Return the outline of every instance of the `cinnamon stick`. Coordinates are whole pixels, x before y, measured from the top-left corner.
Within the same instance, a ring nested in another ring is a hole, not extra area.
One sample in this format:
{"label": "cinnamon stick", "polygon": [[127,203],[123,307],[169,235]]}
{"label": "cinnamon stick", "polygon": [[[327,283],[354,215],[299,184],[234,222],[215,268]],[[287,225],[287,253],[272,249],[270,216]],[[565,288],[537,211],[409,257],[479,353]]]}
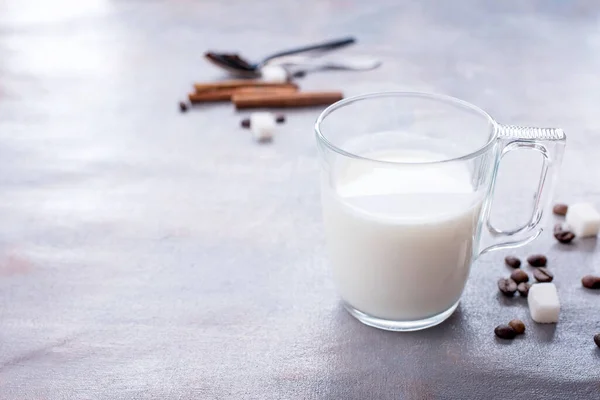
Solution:
{"label": "cinnamon stick", "polygon": [[188,96],[190,102],[193,103],[209,102],[224,101],[230,101],[235,90],[229,89],[225,90],[219,90],[211,91],[200,93],[189,93]]}
{"label": "cinnamon stick", "polygon": [[234,94],[254,95],[277,94],[282,94],[296,92],[298,87],[294,86],[283,86],[279,87],[265,86],[260,86],[254,87],[231,88],[191,93],[188,96],[191,103],[226,101],[230,101]]}
{"label": "cinnamon stick", "polygon": [[278,94],[293,93],[298,91],[297,86],[272,86],[274,87],[268,86],[262,86],[257,87],[244,87],[233,90],[233,95],[241,94],[246,95],[257,94],[255,95],[268,94]]}
{"label": "cinnamon stick", "polygon": [[259,80],[245,80],[242,79],[238,80],[233,80],[217,82],[203,83],[198,83],[194,84],[195,91],[198,93],[209,91],[217,90],[230,89],[254,87],[271,87],[269,88],[292,87],[298,89],[297,85],[293,83],[281,83],[267,82]]}
{"label": "cinnamon stick", "polygon": [[280,93],[270,93],[234,93],[232,97],[232,101],[238,109],[268,107],[280,108],[278,107],[301,107],[321,105],[329,105],[344,98],[342,92],[302,92]]}

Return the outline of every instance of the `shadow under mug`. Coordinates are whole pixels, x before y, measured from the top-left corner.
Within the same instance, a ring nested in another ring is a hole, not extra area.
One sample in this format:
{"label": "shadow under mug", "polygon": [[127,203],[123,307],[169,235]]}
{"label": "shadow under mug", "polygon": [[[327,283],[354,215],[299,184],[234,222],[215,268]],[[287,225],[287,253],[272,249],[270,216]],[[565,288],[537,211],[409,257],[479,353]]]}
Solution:
{"label": "shadow under mug", "polygon": [[[335,283],[347,310],[362,323],[382,329],[398,331],[420,330],[439,324],[450,316],[457,306],[474,260],[487,251],[527,244],[541,234],[540,221],[551,200],[557,170],[560,166],[566,139],[562,129],[532,128],[501,125],[479,107],[448,96],[406,92],[390,92],[364,95],[343,100],[327,108],[318,118],[315,126],[321,172],[322,204],[327,246]],[[532,213],[525,224],[509,231],[497,229],[490,222],[496,177],[503,155],[518,149],[541,155],[543,162]]]}

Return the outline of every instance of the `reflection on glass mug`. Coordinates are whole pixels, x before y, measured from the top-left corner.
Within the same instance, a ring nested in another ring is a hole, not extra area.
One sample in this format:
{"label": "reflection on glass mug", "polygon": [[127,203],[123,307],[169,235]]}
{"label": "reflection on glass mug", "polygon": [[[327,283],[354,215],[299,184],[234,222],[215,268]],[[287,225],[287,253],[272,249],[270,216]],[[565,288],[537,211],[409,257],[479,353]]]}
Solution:
{"label": "reflection on glass mug", "polygon": [[[323,216],[330,262],[335,283],[348,311],[363,323],[383,329],[402,331],[423,329],[441,323],[456,309],[474,259],[484,252],[528,243],[541,233],[540,220],[549,205],[556,176],[565,146],[565,136],[561,129],[515,127],[498,124],[483,110],[455,98],[423,93],[378,93],[346,99],[330,106],[319,117],[315,126],[321,169]],[[503,155],[517,149],[542,155],[543,163],[531,218],[522,226],[508,232],[497,229],[489,222],[496,176]]]}

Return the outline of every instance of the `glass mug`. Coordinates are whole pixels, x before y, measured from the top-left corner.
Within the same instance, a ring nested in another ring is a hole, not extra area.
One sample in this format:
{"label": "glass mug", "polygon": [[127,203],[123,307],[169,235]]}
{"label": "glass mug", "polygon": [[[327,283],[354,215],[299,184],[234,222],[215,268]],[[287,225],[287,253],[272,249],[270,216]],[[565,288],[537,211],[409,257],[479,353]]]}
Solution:
{"label": "glass mug", "polygon": [[[439,324],[450,316],[457,307],[474,259],[487,251],[526,244],[541,234],[540,221],[551,200],[553,186],[565,146],[565,135],[561,129],[519,127],[500,125],[478,107],[448,96],[420,93],[389,92],[364,95],[339,101],[322,112],[315,125],[321,171],[323,217],[328,250],[335,283],[347,310],[362,323],[386,330],[407,331],[423,329]],[[498,230],[489,221],[496,177],[503,155],[517,149],[526,149],[541,154],[543,160],[532,215],[522,227],[508,231]],[[491,242],[491,246],[483,248],[481,239]]]}

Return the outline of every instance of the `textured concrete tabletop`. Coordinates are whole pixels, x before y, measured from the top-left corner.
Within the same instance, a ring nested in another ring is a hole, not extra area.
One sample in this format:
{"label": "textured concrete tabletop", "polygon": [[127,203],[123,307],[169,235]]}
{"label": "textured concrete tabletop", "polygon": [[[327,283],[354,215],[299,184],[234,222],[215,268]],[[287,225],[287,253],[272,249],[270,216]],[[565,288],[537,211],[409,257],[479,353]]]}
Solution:
{"label": "textured concrete tabletop", "polygon": [[[224,77],[201,59],[205,49],[239,50],[253,58],[284,48],[353,33],[360,41],[347,53],[376,56],[385,63],[375,72],[313,74],[299,82],[306,89],[341,89],[348,95],[381,90],[419,90],[450,94],[478,104],[503,123],[562,127],[569,136],[563,171],[556,198],[568,202],[587,200],[600,205],[599,115],[600,93],[600,4],[595,1],[396,1],[320,0],[293,1],[8,1],[0,1],[0,399],[385,399],[600,398],[600,352],[591,339],[600,329],[600,295],[581,289],[580,276],[600,269],[595,239],[559,246],[547,231],[537,242],[515,252],[521,256],[534,252],[548,253],[563,306],[557,326],[535,326],[522,299],[507,300],[497,296],[496,278],[509,274],[502,261],[507,252],[488,253],[475,263],[460,308],[446,323],[427,331],[403,334],[380,331],[360,324],[340,307],[328,268],[321,223],[315,143],[312,128],[319,109],[290,112],[273,144],[258,145],[239,126],[240,115],[228,105],[203,106],[181,115],[176,107],[194,82]],[[502,223],[511,221],[532,202],[533,182],[526,182],[527,161],[516,155],[502,173],[497,212]],[[522,318],[529,328],[525,336],[507,344],[494,338],[493,327],[514,317]]]}

